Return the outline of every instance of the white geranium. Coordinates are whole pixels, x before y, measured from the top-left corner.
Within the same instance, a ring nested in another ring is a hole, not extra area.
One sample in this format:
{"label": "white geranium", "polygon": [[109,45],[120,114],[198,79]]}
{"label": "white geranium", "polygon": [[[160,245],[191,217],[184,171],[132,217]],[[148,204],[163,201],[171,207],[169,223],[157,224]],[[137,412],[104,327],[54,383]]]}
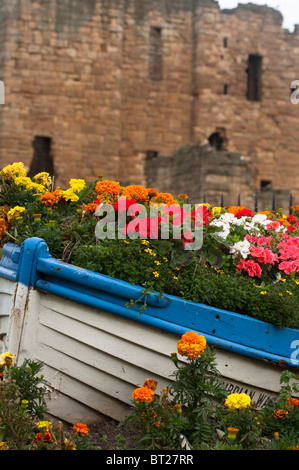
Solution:
{"label": "white geranium", "polygon": [[245,260],[250,253],[250,247],[251,245],[249,241],[245,239],[242,241],[240,241],[236,243],[230,248],[230,252],[233,256],[233,258],[235,258],[240,254],[244,260]]}

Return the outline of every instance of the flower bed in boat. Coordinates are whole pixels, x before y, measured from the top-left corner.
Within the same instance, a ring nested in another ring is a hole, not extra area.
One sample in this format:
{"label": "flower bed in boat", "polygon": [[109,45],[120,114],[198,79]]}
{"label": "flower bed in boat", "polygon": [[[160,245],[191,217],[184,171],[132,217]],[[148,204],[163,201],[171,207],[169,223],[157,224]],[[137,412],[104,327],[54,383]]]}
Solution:
{"label": "flower bed in boat", "polygon": [[[93,182],[86,182],[81,179],[71,179],[67,189],[54,188],[53,179],[46,172],[40,173],[31,179],[27,176],[22,162],[4,167],[0,173],[0,234],[2,246],[9,241],[21,245],[27,238],[38,237],[45,240],[53,257],[62,261],[144,287],[145,292],[154,290],[195,302],[246,315],[271,323],[279,327],[299,328],[298,300],[299,268],[299,223],[297,206],[293,207],[295,215],[289,216],[268,211],[256,213],[242,206],[212,207],[207,204],[196,204],[190,201],[187,195],[182,194],[178,197],[139,185],[121,186],[119,182],[111,181],[100,178]],[[99,236],[99,223],[104,221],[110,207],[113,218],[107,219],[107,237]],[[195,243],[197,232],[202,235],[199,245]],[[163,233],[165,225],[168,229],[168,238]],[[158,212],[152,212],[152,208],[158,208]]]}

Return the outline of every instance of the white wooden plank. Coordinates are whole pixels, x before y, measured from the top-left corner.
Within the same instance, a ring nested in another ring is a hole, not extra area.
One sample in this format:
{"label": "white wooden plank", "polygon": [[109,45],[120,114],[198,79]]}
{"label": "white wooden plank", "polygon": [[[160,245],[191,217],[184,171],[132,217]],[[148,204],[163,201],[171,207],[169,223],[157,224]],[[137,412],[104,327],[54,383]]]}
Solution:
{"label": "white wooden plank", "polygon": [[[41,306],[40,318],[40,322],[46,326],[60,332],[65,335],[73,338],[81,342],[88,344],[93,348],[101,350],[114,357],[120,358],[124,361],[135,365],[141,367],[145,370],[150,370],[155,374],[168,376],[173,372],[172,364],[169,353],[167,362],[163,362],[164,370],[162,370],[161,353],[147,349],[140,345],[126,340],[120,337],[116,337],[102,330],[98,330],[95,326],[90,326],[68,317],[67,323],[64,316],[56,312],[45,310]],[[127,325],[127,321],[119,317],[118,322],[118,327],[124,329]],[[162,336],[160,336],[161,347],[163,344]],[[147,330],[143,326],[143,334]]]}
{"label": "white wooden plank", "polygon": [[[136,365],[125,361],[120,357],[111,356],[106,352],[90,346],[80,341],[77,341],[72,338],[45,327],[39,326],[38,342],[44,346],[51,348],[64,354],[79,360],[83,358],[85,362],[95,369],[95,373],[99,370],[122,379],[123,381],[140,387],[148,376],[149,371],[143,368],[143,363],[140,368]],[[151,378],[158,381],[164,388],[169,382],[168,375],[153,374],[151,370]],[[163,357],[157,359],[161,366],[161,370],[163,370],[162,361],[168,361]],[[101,337],[99,335],[99,343],[102,344]],[[127,346],[132,348],[131,343]]]}
{"label": "white wooden plank", "polygon": [[41,307],[44,306],[52,310],[60,313],[66,316],[77,319],[97,328],[110,333],[115,336],[126,339],[140,345],[144,348],[157,351],[167,356],[176,350],[176,343],[179,338],[167,332],[163,332],[163,341],[161,341],[161,330],[149,327],[146,329],[144,325],[129,319],[125,321],[121,322],[122,317],[115,315],[70,301],[63,300],[49,294],[43,294],[41,298]]}

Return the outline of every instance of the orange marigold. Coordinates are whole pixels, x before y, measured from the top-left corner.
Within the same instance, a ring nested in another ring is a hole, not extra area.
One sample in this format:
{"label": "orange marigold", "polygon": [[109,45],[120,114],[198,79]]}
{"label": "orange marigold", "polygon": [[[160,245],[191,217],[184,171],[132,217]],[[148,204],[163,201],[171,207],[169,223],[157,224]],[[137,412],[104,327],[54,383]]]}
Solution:
{"label": "orange marigold", "polygon": [[73,425],[73,429],[74,429],[76,434],[87,435],[88,435],[89,431],[89,429],[87,425],[80,423],[76,423]]}
{"label": "orange marigold", "polygon": [[281,409],[273,411],[274,417],[280,419],[284,419],[288,413],[288,411]]}
{"label": "orange marigold", "polygon": [[195,332],[190,331],[184,334],[178,342],[177,344],[177,348],[180,355],[185,356],[191,359],[195,359],[204,352],[205,348],[206,348],[207,344],[205,337]]}
{"label": "orange marigold", "polygon": [[243,209],[245,209],[245,206],[226,206],[225,208],[229,213],[236,214]]}
{"label": "orange marigold", "polygon": [[46,206],[52,206],[58,204],[62,197],[63,191],[59,189],[56,189],[53,193],[49,192],[44,193],[41,197],[41,202]]}
{"label": "orange marigold", "polygon": [[144,386],[135,389],[132,394],[132,396],[136,401],[141,402],[152,402],[154,394],[154,391],[146,386]]}
{"label": "orange marigold", "polygon": [[148,191],[144,186],[140,185],[130,185],[128,186],[123,188],[122,196],[126,197],[128,199],[133,199],[137,201],[135,202],[145,202],[149,197]]}
{"label": "orange marigold", "polygon": [[287,401],[287,408],[292,408],[292,410],[295,406],[299,406],[299,399],[293,398],[288,398]]}
{"label": "orange marigold", "polygon": [[163,203],[169,206],[176,203],[176,202],[172,194],[168,193],[158,193],[155,197],[155,202],[158,203]]}
{"label": "orange marigold", "polygon": [[157,192],[159,191],[153,188],[146,188],[149,197],[153,197],[157,196],[159,192]]}
{"label": "orange marigold", "polygon": [[111,195],[117,199],[120,193],[120,183],[118,182],[107,180],[103,180],[97,182],[95,189],[99,197],[100,196],[104,194]]}
{"label": "orange marigold", "polygon": [[49,431],[45,431],[45,433],[44,434],[40,432],[35,435],[35,439],[34,440],[36,443],[41,442],[48,443],[53,442],[53,439],[51,433]]}
{"label": "orange marigold", "polygon": [[157,386],[157,381],[156,381],[152,379],[148,379],[144,382],[143,387],[147,387],[152,390],[155,391]]}
{"label": "orange marigold", "polygon": [[3,235],[8,228],[9,226],[5,219],[4,218],[0,218],[0,240],[2,239]]}
{"label": "orange marigold", "polygon": [[93,203],[88,203],[90,204],[86,204],[84,207],[85,211],[90,212],[94,212],[96,209],[98,205],[99,204]]}

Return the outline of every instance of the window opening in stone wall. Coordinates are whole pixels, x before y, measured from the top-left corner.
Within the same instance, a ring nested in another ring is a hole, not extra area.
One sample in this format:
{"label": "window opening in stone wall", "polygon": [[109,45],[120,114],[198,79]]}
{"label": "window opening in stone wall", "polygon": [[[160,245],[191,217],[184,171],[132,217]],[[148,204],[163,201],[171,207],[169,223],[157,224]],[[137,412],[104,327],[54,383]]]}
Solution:
{"label": "window opening in stone wall", "polygon": [[28,174],[28,176],[32,177],[36,175],[37,173],[42,172],[48,172],[51,176],[54,175],[54,167],[53,160],[51,154],[51,138],[42,136],[35,136],[33,143],[33,156]]}
{"label": "window opening in stone wall", "polygon": [[223,47],[226,48],[228,47],[228,39],[229,38],[225,37],[223,39]]}
{"label": "window opening in stone wall", "polygon": [[229,85],[225,84],[224,85],[223,91],[224,95],[227,95],[228,93],[228,86]]}
{"label": "window opening in stone wall", "polygon": [[248,67],[247,71],[248,77],[247,96],[248,100],[253,101],[260,101],[262,96],[262,56],[258,55],[249,55],[248,62]]}
{"label": "window opening in stone wall", "polygon": [[209,139],[208,139],[211,146],[217,150],[225,150],[227,141],[225,129],[223,128],[217,128],[215,132],[210,135]]}
{"label": "window opening in stone wall", "polygon": [[157,81],[162,80],[163,76],[163,64],[162,41],[162,29],[155,27],[151,27],[150,32],[150,36],[149,59],[149,76],[151,80]]}
{"label": "window opening in stone wall", "polygon": [[270,191],[272,188],[272,182],[269,180],[262,180],[260,184],[261,191],[263,192]]}
{"label": "window opening in stone wall", "polygon": [[158,157],[159,154],[158,151],[153,150],[150,150],[146,151],[146,160],[151,160]]}

